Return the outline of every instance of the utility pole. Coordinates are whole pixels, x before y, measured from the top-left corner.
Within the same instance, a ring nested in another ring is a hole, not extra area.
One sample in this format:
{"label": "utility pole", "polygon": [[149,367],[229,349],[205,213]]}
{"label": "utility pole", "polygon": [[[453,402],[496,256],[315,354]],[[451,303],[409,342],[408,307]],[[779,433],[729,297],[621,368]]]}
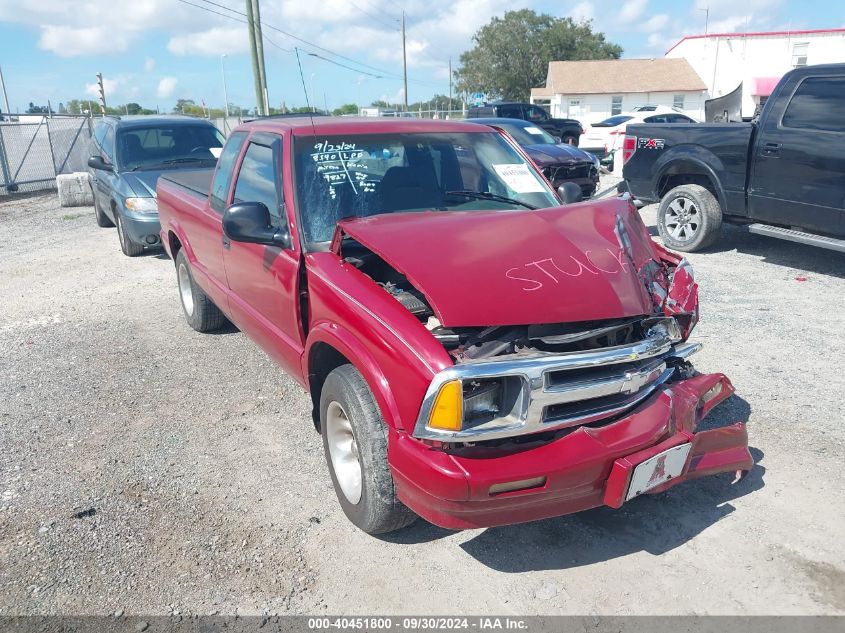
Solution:
{"label": "utility pole", "polygon": [[1,67],[0,68],[0,87],[2,90],[4,101],[4,112],[7,114],[11,114],[7,93]]}
{"label": "utility pole", "polygon": [[403,9],[402,14],[402,20],[401,24],[402,28],[402,40],[403,62],[404,90],[404,110],[408,111],[408,88],[407,71],[406,48],[405,13]]}
{"label": "utility pole", "polygon": [[699,11],[705,12],[705,25],[704,34],[706,37],[708,33],[709,13],[709,6],[703,9],[699,9]]}
{"label": "utility pole", "polygon": [[451,111],[452,107],[452,68],[451,57],[449,57],[449,99],[448,110]]}
{"label": "utility pole", "polygon": [[259,0],[252,0],[253,6],[253,12],[256,46],[258,59],[261,79],[262,90],[262,94],[265,116],[270,114],[269,106],[268,89],[265,65],[265,59],[263,47],[263,39],[261,23]]}
{"label": "utility pole", "polygon": [[257,114],[263,114],[264,94],[258,57],[254,17],[252,0],[246,0],[246,8],[249,40],[251,53],[254,78]]}
{"label": "utility pole", "polygon": [[229,108],[229,103],[226,80],[225,68],[224,63],[224,58],[228,55],[222,54],[220,58],[222,79],[223,81],[225,108],[226,125],[228,125],[228,119],[230,115]]}

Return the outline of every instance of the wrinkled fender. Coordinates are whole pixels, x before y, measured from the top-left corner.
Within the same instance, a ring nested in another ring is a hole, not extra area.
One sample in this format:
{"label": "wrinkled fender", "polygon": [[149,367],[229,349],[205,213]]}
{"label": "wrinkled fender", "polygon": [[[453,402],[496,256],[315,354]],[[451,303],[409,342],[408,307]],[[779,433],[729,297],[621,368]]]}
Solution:
{"label": "wrinkled fender", "polygon": [[324,321],[315,325],[309,332],[301,362],[303,375],[307,383],[310,383],[309,361],[313,347],[319,343],[328,344],[348,359],[362,375],[373,394],[385,422],[392,428],[401,427],[399,411],[387,379],[372,355],[354,333],[333,322]]}
{"label": "wrinkled fender", "polygon": [[725,194],[721,180],[717,174],[725,171],[725,167],[721,159],[709,149],[697,144],[682,144],[671,147],[657,158],[652,167],[652,188],[655,194],[655,199],[659,199],[656,194],[659,190],[660,180],[674,167],[683,162],[695,164],[707,175],[714,186],[719,202],[723,209],[726,208]]}
{"label": "wrinkled fender", "polygon": [[178,239],[181,245],[182,251],[183,249],[189,262],[192,266],[196,266],[196,259],[191,246],[190,242],[184,229],[176,218],[172,218],[165,229],[167,232],[167,245],[168,251],[173,259],[175,260],[175,256],[170,250],[170,233],[174,234]]}

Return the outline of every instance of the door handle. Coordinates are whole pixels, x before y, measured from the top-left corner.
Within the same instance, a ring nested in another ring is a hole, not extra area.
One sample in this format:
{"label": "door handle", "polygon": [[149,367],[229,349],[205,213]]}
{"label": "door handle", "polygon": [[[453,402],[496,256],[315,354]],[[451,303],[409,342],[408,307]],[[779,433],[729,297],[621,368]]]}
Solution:
{"label": "door handle", "polygon": [[778,154],[781,147],[781,143],[775,143],[772,142],[768,143],[764,143],[762,153],[767,156],[773,156]]}
{"label": "door handle", "polygon": [[222,240],[223,247],[226,249],[230,249],[231,245],[231,242],[229,238],[225,235],[223,235]]}

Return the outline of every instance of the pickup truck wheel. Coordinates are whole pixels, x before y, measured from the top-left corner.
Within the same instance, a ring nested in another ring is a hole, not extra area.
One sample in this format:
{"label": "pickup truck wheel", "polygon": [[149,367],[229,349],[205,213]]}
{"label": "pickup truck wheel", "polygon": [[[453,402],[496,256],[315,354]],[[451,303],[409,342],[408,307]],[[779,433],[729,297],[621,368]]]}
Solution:
{"label": "pickup truck wheel", "polygon": [[191,273],[189,264],[183,250],[179,249],[176,259],[177,278],[181,303],[186,320],[193,329],[199,332],[205,332],[219,329],[227,319],[219,309],[196,283]]}
{"label": "pickup truck wheel", "polygon": [[666,194],[660,204],[657,217],[657,227],[664,244],[671,249],[686,252],[692,252],[704,249],[713,244],[718,237],[722,221],[722,212],[718,201],[710,191],[701,185],[689,184],[675,187]]}
{"label": "pickup truck wheel", "polygon": [[398,500],[388,463],[387,448],[387,429],[373,396],[363,377],[352,365],[347,364],[334,369],[325,380],[320,399],[320,420],[325,454],[334,487],[342,509],[350,521],[366,533],[377,534],[398,530],[414,522],[417,516]]}
{"label": "pickup truck wheel", "polygon": [[120,247],[122,252],[129,257],[135,257],[141,255],[144,251],[144,246],[135,242],[126,234],[119,212],[115,211],[115,217]]}

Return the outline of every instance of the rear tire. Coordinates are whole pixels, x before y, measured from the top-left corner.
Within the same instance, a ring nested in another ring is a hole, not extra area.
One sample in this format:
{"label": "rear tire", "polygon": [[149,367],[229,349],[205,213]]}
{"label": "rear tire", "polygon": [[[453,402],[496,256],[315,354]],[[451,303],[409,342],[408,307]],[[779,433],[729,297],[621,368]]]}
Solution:
{"label": "rear tire", "polygon": [[416,520],[416,515],[397,498],[393,480],[388,463],[387,446],[387,428],[372,394],[363,377],[351,364],[336,367],[327,377],[320,395],[320,419],[325,455],[334,487],[341,506],[348,519],[367,534],[388,533],[408,526]]}
{"label": "rear tire", "polygon": [[127,256],[132,257],[136,257],[140,255],[144,252],[144,246],[133,241],[126,233],[118,211],[115,210],[115,217],[119,241],[122,252]]}
{"label": "rear tire", "polygon": [[226,322],[226,317],[200,287],[195,282],[186,256],[182,248],[177,252],[176,261],[177,282],[180,296],[180,300],[186,320],[193,329],[199,332],[206,332],[218,329]]}
{"label": "rear tire", "polygon": [[705,249],[713,244],[718,238],[722,221],[722,212],[718,201],[710,191],[701,185],[689,184],[674,187],[661,200],[657,216],[657,228],[664,243],[669,249],[685,252],[693,252]]}

